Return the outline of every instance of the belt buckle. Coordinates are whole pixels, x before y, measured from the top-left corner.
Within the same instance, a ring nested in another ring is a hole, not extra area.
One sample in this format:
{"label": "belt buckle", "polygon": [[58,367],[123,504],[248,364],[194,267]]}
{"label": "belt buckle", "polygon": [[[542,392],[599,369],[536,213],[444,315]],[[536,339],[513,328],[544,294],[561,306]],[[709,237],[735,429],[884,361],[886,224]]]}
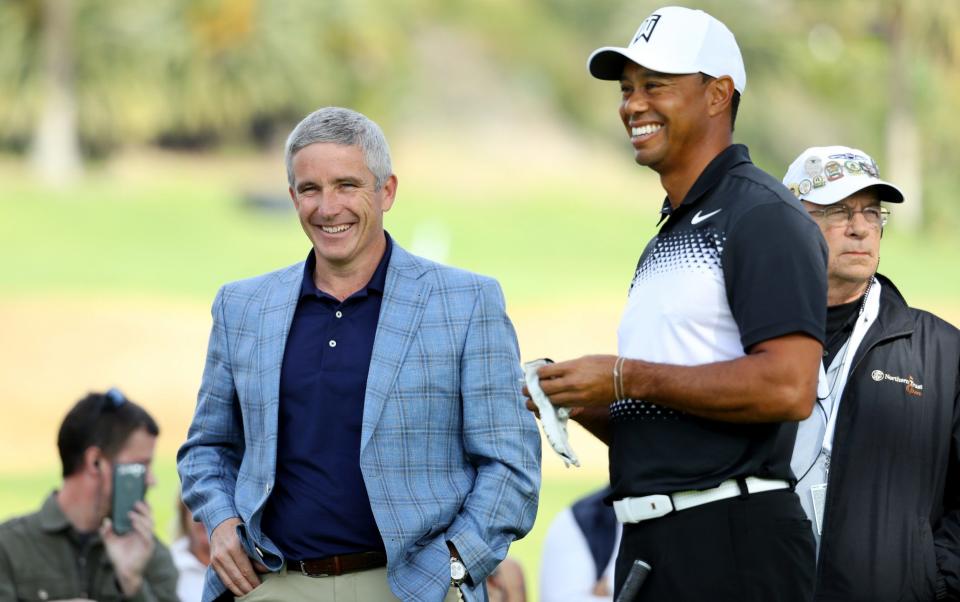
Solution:
{"label": "belt buckle", "polygon": [[302,561],[298,561],[300,566],[300,572],[305,576],[313,578],[319,578],[328,577],[331,575],[328,573],[313,573],[307,570],[305,563],[306,562]]}
{"label": "belt buckle", "polygon": [[635,517],[642,521],[662,517],[675,511],[675,507],[671,496],[663,494],[655,494],[638,498],[643,500],[642,504],[635,503],[631,510]]}
{"label": "belt buckle", "polygon": [[676,509],[670,496],[662,494],[656,494],[635,498],[628,498],[614,502],[614,509],[618,521],[622,523],[636,523],[661,517],[674,512]]}

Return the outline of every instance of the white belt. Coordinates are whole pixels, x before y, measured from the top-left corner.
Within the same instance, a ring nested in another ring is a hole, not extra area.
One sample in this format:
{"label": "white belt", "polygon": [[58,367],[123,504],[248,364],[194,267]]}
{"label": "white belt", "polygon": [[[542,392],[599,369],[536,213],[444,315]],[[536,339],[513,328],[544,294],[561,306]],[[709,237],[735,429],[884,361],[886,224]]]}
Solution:
{"label": "white belt", "polygon": [[[620,499],[612,503],[619,523],[634,523],[661,517],[674,511],[678,511],[713,502],[742,495],[737,480],[730,479],[711,489],[682,491],[671,494],[660,494]],[[790,484],[783,480],[772,480],[746,476],[745,480],[747,491],[751,494],[790,488]]]}

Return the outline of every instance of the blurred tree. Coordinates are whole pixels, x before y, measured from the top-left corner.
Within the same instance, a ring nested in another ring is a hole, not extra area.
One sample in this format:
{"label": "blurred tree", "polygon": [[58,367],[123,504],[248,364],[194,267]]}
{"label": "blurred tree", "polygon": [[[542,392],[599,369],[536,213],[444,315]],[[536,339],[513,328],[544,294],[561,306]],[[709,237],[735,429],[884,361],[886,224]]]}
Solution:
{"label": "blurred tree", "polygon": [[[576,135],[615,140],[617,89],[590,81],[583,66],[590,51],[601,45],[626,43],[642,18],[660,3],[617,0],[415,0],[391,3],[374,0],[123,0],[0,0],[0,146],[23,153],[31,148],[38,164],[65,175],[76,164],[77,146],[88,159],[130,145],[150,143],[189,148],[255,143],[272,144],[304,113],[324,104],[348,105],[369,113],[387,126],[395,119],[418,127],[455,127],[459,118],[478,125],[512,111],[562,126]],[[748,85],[737,126],[736,139],[749,142],[757,162],[776,175],[805,146],[843,141],[876,154],[885,174],[907,188],[912,203],[897,212],[909,223],[909,210],[924,208],[924,223],[939,228],[960,224],[953,208],[953,191],[960,185],[951,160],[960,125],[953,112],[960,100],[960,3],[929,0],[738,0],[700,0],[695,4],[726,22],[737,35],[748,67]]]}
{"label": "blurred tree", "polygon": [[40,76],[43,87],[42,105],[32,143],[32,163],[34,170],[41,179],[53,185],[63,185],[72,181],[81,170],[81,162],[77,128],[77,106],[74,87],[73,42],[74,17],[72,0],[43,0],[40,4],[39,20],[42,72]]}
{"label": "blurred tree", "polygon": [[960,104],[960,3],[928,0],[886,0],[885,4],[890,25],[887,30],[893,55],[889,73],[891,103],[886,131],[887,137],[887,156],[893,170],[889,173],[896,183],[904,182],[913,207],[905,203],[898,215],[905,212],[908,223],[916,227],[933,225],[946,229],[960,225],[956,210],[955,192],[960,182],[955,166],[956,141],[960,135],[960,125],[954,112]]}

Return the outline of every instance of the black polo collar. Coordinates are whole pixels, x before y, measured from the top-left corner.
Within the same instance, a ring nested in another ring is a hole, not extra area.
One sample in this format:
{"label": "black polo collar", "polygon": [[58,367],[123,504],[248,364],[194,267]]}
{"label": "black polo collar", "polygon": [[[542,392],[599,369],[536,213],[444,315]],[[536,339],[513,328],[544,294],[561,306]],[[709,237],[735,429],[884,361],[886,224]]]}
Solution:
{"label": "black polo collar", "polygon": [[687,211],[692,207],[705,195],[716,186],[729,171],[736,166],[745,163],[752,163],[746,146],[741,144],[732,144],[719,153],[706,167],[701,173],[683,200],[677,208],[673,209],[668,197],[666,197],[660,210],[660,218],[658,225],[665,219],[675,214],[681,214]]}

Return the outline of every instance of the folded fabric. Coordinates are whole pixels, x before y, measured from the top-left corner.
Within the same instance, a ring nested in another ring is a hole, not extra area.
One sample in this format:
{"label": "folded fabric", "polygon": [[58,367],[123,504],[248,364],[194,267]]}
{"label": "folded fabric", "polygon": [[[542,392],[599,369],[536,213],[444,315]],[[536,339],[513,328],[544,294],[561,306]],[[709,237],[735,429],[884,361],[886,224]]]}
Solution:
{"label": "folded fabric", "polygon": [[553,362],[548,359],[537,359],[523,364],[526,385],[532,399],[536,405],[539,412],[541,425],[548,441],[552,448],[563,460],[568,468],[571,464],[578,467],[580,463],[569,442],[566,425],[569,417],[569,410],[565,408],[558,408],[553,405],[540,386],[537,372],[538,368]]}

